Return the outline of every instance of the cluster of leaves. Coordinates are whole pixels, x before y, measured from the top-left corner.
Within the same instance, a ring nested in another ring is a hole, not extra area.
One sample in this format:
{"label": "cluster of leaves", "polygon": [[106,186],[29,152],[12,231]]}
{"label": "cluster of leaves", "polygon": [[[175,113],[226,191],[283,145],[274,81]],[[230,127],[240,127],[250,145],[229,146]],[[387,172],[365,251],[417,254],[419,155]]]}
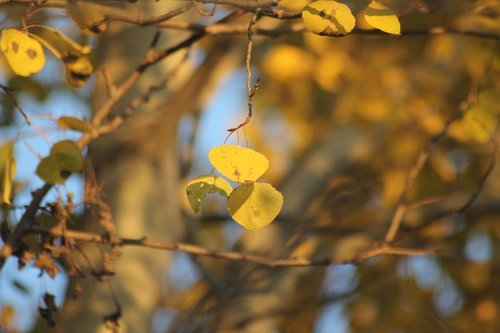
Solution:
{"label": "cluster of leaves", "polygon": [[[334,1],[322,0],[313,2],[305,7],[302,12],[302,16],[305,26],[312,32],[324,36],[345,36],[353,30],[356,24],[356,20],[350,8],[345,4]],[[400,35],[401,28],[399,20],[393,10],[378,1],[372,1],[364,11],[363,17],[369,25],[380,30],[390,34]]]}
{"label": "cluster of leaves", "polygon": [[269,166],[269,161],[265,156],[251,149],[238,146],[224,144],[209,150],[209,159],[213,166],[223,175],[230,180],[241,184],[234,189],[227,180],[212,174],[199,176],[190,181],[187,186],[187,193],[190,205],[195,213],[199,212],[202,201],[207,194],[215,192],[227,198],[227,208],[233,219],[248,230],[253,231],[263,228],[272,222],[280,211],[283,204],[283,195],[271,185],[264,182],[256,182],[266,171]]}
{"label": "cluster of leaves", "polygon": [[[0,45],[8,63],[16,75],[27,77],[37,73],[42,70],[46,61],[42,45],[57,58],[63,62],[65,69],[67,82],[73,87],[77,88],[83,86],[93,72],[93,67],[89,57],[91,49],[89,46],[83,46],[75,42],[57,29],[41,25],[33,25],[21,30],[11,28],[1,31]],[[92,4],[68,1],[66,5],[66,12],[81,29],[85,33],[90,35],[102,32],[106,29],[107,25],[102,14]]]}

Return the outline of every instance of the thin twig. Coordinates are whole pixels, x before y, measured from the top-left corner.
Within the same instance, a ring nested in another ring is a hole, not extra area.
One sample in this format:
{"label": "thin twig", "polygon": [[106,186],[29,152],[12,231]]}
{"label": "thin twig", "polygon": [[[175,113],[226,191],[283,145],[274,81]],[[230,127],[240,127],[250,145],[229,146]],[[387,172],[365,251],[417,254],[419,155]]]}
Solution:
{"label": "thin twig", "polygon": [[246,119],[236,127],[228,129],[229,134],[224,142],[228,139],[231,134],[243,127],[247,125],[250,121],[253,114],[253,98],[257,90],[260,79],[257,80],[252,88],[252,82],[251,60],[253,44],[253,34],[254,36],[253,28],[260,16],[260,10],[257,10],[254,14],[249,22],[247,29],[247,37],[248,39],[246,55],[246,62],[247,82],[248,104],[248,113]]}

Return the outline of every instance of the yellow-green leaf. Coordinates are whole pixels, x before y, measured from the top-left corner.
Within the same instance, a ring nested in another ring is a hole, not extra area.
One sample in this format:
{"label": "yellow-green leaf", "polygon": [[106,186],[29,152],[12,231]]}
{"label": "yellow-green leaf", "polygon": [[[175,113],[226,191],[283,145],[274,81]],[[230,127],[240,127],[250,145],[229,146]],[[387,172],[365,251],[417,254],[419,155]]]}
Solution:
{"label": "yellow-green leaf", "polygon": [[107,27],[107,22],[105,21],[105,17],[101,12],[98,6],[93,4],[81,1],[68,1],[66,4],[66,9],[69,16],[80,28],[84,33],[89,35],[93,35],[104,32]]}
{"label": "yellow-green leaf", "polygon": [[43,67],[45,63],[45,56],[41,44],[36,40],[30,37],[27,33],[14,29],[6,29],[2,31],[2,36],[0,42],[1,48],[6,57],[7,61],[16,75],[27,77],[40,71]]}
{"label": "yellow-green leaf", "polygon": [[208,156],[211,163],[222,175],[233,181],[241,183],[252,181],[254,181],[263,175],[269,166],[269,161],[265,156],[251,149],[233,145],[223,144],[223,145],[210,149]]}
{"label": "yellow-green leaf", "polygon": [[61,174],[61,172],[59,168],[56,160],[51,155],[42,159],[38,165],[36,171],[36,173],[41,179],[50,184],[59,183],[64,183],[65,179]]}
{"label": "yellow-green leaf", "polygon": [[283,203],[283,195],[271,185],[266,183],[257,183],[253,182],[242,184],[232,192],[227,201],[227,208],[234,220],[248,230],[253,231],[263,228],[272,222],[281,210]]}
{"label": "yellow-green leaf", "polygon": [[497,120],[497,115],[488,107],[480,104],[472,107],[466,111],[462,120],[464,126],[468,132],[471,137],[476,141],[480,143],[487,143],[490,139],[496,129],[498,118]]}
{"label": "yellow-green leaf", "polygon": [[57,143],[51,148],[50,155],[52,157],[55,159],[61,172],[77,172],[83,169],[83,161],[80,150],[74,141],[70,140],[65,140]]}
{"label": "yellow-green leaf", "polygon": [[15,176],[16,170],[16,162],[13,157],[13,142],[9,141],[0,146],[0,203],[4,203],[11,206],[11,201],[12,187]]}
{"label": "yellow-green leaf", "polygon": [[320,0],[307,5],[302,12],[302,19],[307,29],[314,33],[324,36],[343,36],[351,32],[354,28],[356,20],[348,6],[344,4],[334,1]]}
{"label": "yellow-green leaf", "polygon": [[199,212],[201,204],[206,195],[210,193],[216,192],[224,197],[228,197],[232,191],[232,186],[224,179],[220,177],[213,175],[204,175],[195,178],[190,181],[187,185],[186,190],[189,202],[194,212],[197,213]]}
{"label": "yellow-green leaf", "polygon": [[398,18],[392,10],[383,4],[376,1],[372,1],[369,5],[364,16],[366,21],[373,27],[390,34],[401,35],[401,28],[400,23]]}
{"label": "yellow-green leaf", "polygon": [[57,122],[59,126],[60,127],[64,129],[69,129],[84,132],[91,132],[92,128],[90,124],[78,118],[67,116],[60,116],[62,117],[58,118]]}
{"label": "yellow-green leaf", "polygon": [[88,57],[86,56],[81,56],[73,60],[65,61],[65,66],[67,82],[73,87],[78,88],[83,86],[87,81],[90,77],[93,72],[93,67]]}
{"label": "yellow-green leaf", "polygon": [[65,140],[57,143],[51,148],[50,155],[42,159],[37,167],[36,174],[46,182],[51,184],[58,183],[63,183],[65,180],[71,173],[80,171],[83,167],[83,159],[80,150],[74,141],[69,140]]}

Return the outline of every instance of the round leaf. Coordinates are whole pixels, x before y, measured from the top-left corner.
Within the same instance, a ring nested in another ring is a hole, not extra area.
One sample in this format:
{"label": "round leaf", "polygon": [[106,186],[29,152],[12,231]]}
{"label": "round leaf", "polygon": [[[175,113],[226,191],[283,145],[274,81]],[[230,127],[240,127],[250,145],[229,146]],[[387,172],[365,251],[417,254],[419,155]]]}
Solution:
{"label": "round leaf", "polygon": [[15,73],[20,76],[27,77],[40,71],[43,67],[45,63],[45,56],[41,44],[36,40],[28,36],[27,32],[22,32],[15,29],[6,29],[2,31],[2,36],[0,42],[1,48],[9,64],[14,72]]}
{"label": "round leaf", "polygon": [[354,28],[356,20],[348,6],[344,4],[333,1],[320,0],[322,1],[316,1],[306,6],[302,12],[302,19],[307,29],[314,33],[324,36],[343,36],[351,32]]}
{"label": "round leaf", "polygon": [[365,16],[366,21],[372,26],[382,31],[392,34],[400,35],[401,28],[400,23],[398,18],[392,10],[386,6],[376,1],[372,1],[369,5],[366,11]]}
{"label": "round leaf", "polygon": [[224,197],[228,197],[232,191],[232,186],[224,179],[220,177],[213,175],[204,175],[195,178],[188,183],[186,189],[187,194],[189,202],[192,208],[195,213],[199,212],[202,201],[208,193],[216,192]]}
{"label": "round leaf", "polygon": [[253,231],[263,228],[272,222],[281,210],[283,203],[283,195],[271,185],[266,183],[245,183],[236,188],[231,194],[227,201],[227,208],[234,220],[248,230]]}
{"label": "round leaf", "polygon": [[269,161],[265,156],[251,149],[238,146],[223,144],[223,145],[210,149],[208,156],[211,163],[222,175],[233,181],[241,183],[252,181],[254,181],[263,175],[269,166]]}

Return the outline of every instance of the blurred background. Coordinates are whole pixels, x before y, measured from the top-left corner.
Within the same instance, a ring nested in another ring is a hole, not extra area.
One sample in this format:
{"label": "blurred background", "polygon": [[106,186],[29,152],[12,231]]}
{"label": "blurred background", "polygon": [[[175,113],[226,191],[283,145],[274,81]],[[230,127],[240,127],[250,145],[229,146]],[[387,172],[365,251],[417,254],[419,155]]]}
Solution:
{"label": "blurred background", "polygon": [[[383,242],[409,175],[420,153],[434,141],[435,145],[409,196],[408,208],[393,244],[409,248],[440,247],[436,254],[417,256],[382,256],[357,263],[324,267],[276,268],[144,248],[123,247],[117,255],[110,247],[81,243],[75,259],[83,272],[72,277],[64,262],[57,263],[62,272],[53,278],[31,265],[18,270],[16,257],[9,259],[0,272],[0,332],[50,332],[44,320],[37,314],[45,293],[55,294],[58,308],[56,332],[104,332],[103,317],[121,312],[120,325],[123,332],[313,332],[317,333],[398,332],[500,332],[500,171],[494,160],[497,155],[498,129],[486,140],[478,140],[463,110],[478,107],[497,119],[500,112],[499,2],[486,0],[426,1],[428,0],[383,1],[400,16],[403,36],[396,37],[372,31],[360,13],[368,1],[345,1],[357,16],[357,30],[342,38],[322,37],[303,31],[300,19],[282,20],[263,16],[254,27],[273,32],[271,36],[255,33],[251,62],[253,78],[261,78],[250,123],[229,138],[229,143],[252,147],[268,157],[271,166],[263,177],[283,193],[285,202],[282,212],[271,226],[251,234],[231,220],[221,197],[208,196],[199,215],[192,214],[185,193],[185,184],[195,176],[211,172],[207,150],[223,143],[230,129],[243,121],[247,115],[246,28],[252,15],[247,13],[230,24],[237,33],[214,33],[172,55],[145,73],[133,90],[113,110],[112,116],[128,115],[121,128],[94,141],[85,151],[86,171],[51,190],[44,205],[73,193],[76,207],[67,228],[101,233],[96,207],[84,208],[84,184],[99,189],[100,198],[110,207],[118,236],[191,243],[219,251],[231,250],[277,258],[350,258]],[[58,128],[54,119],[65,114],[87,120],[108,98],[101,69],[105,67],[116,84],[122,83],[142,60],[158,28],[162,32],[156,49],[162,50],[190,36],[193,32],[154,25],[145,27],[111,21],[106,31],[98,36],[85,36],[57,5],[34,15],[30,22],[57,28],[79,43],[93,45],[92,58],[96,72],[82,89],[69,87],[60,61],[48,55],[44,70],[30,78],[16,77],[0,57],[0,84],[11,88],[35,126],[27,126],[9,97],[2,93],[0,119],[1,143],[14,139],[17,170],[13,207],[2,206],[2,222],[15,225],[31,198],[29,193],[44,183],[34,173],[40,158],[47,155],[53,143],[63,139],[77,139],[82,133]],[[155,15],[180,6],[181,1],[108,1],[106,6],[122,7],[131,13]],[[237,7],[218,5],[213,16],[207,16],[213,5],[200,5],[171,20],[210,25]],[[19,27],[30,6],[15,3],[0,6],[0,29]],[[289,12],[301,10],[310,0],[282,0],[278,8]],[[112,256],[113,276],[104,278],[92,274]],[[474,30],[485,35],[461,33]]]}

